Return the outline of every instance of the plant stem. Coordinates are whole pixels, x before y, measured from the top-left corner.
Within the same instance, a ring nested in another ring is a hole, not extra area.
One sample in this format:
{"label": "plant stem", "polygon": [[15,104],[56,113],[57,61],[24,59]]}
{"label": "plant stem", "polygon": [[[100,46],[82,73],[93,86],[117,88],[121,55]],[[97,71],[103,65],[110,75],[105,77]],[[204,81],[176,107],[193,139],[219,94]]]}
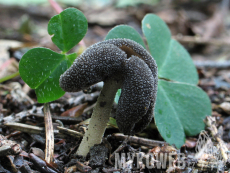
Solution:
{"label": "plant stem", "polygon": [[58,14],[62,12],[63,10],[59,4],[54,0],[48,0],[50,4],[53,8]]}
{"label": "plant stem", "polygon": [[19,76],[19,71],[16,72],[10,75],[6,76],[2,78],[0,78],[0,83],[4,82],[15,77]]}
{"label": "plant stem", "polygon": [[120,87],[121,83],[113,79],[111,79],[104,82],[104,85],[96,104],[87,130],[80,145],[76,154],[80,155],[85,157],[89,151],[91,147],[95,145],[96,144],[100,144],[106,128],[110,115],[115,96],[117,91]]}

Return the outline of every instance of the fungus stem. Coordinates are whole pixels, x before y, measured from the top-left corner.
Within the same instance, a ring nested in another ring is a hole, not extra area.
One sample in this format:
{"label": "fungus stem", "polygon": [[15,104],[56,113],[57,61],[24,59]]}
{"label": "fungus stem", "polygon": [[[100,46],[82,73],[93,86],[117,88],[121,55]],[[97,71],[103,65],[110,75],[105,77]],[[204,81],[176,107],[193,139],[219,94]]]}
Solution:
{"label": "fungus stem", "polygon": [[112,79],[110,79],[106,81],[105,80],[103,88],[98,99],[91,118],[88,128],[77,151],[76,155],[86,156],[90,149],[90,148],[96,144],[100,144],[106,128],[107,124],[108,123],[112,107],[117,90],[121,87],[121,82],[117,82],[119,81]]}

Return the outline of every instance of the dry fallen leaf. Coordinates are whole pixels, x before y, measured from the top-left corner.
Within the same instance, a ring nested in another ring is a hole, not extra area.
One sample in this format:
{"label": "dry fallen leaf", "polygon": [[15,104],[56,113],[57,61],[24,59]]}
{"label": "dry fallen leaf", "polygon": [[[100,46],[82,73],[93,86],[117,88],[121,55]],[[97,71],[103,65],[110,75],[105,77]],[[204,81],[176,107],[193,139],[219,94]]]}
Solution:
{"label": "dry fallen leaf", "polygon": [[219,107],[223,110],[228,113],[230,113],[230,103],[228,102],[224,102],[220,104]]}
{"label": "dry fallen leaf", "polygon": [[87,107],[88,103],[84,103],[84,104],[79,105],[68,110],[62,113],[61,116],[62,116],[77,117],[81,115],[82,115],[83,112],[86,107]]}

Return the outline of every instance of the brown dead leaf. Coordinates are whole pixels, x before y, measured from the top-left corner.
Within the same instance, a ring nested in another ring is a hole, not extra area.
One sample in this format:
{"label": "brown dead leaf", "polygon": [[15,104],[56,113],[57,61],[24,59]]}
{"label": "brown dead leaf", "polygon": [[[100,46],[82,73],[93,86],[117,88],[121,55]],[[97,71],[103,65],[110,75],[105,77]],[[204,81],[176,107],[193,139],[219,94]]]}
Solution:
{"label": "brown dead leaf", "polygon": [[77,117],[81,115],[82,115],[83,112],[86,107],[87,107],[88,103],[84,103],[84,104],[79,105],[68,110],[62,113],[61,116],[62,116]]}
{"label": "brown dead leaf", "polygon": [[154,148],[150,150],[150,153],[159,153],[161,149],[159,146],[158,146],[154,147]]}
{"label": "brown dead leaf", "polygon": [[45,158],[45,154],[44,153],[40,148],[32,147],[31,148],[32,153],[39,157],[43,159]]}

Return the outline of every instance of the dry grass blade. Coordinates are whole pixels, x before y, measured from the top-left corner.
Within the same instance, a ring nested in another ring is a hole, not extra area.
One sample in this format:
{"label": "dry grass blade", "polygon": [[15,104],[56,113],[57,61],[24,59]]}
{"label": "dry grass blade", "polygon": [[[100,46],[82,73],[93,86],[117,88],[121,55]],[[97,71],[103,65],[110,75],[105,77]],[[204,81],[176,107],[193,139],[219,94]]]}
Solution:
{"label": "dry grass blade", "polygon": [[49,105],[50,104],[46,103],[44,105],[44,117],[45,125],[46,141],[45,158],[45,159],[47,163],[51,163],[53,161],[54,145],[54,133],[53,128],[52,119],[50,111]]}

